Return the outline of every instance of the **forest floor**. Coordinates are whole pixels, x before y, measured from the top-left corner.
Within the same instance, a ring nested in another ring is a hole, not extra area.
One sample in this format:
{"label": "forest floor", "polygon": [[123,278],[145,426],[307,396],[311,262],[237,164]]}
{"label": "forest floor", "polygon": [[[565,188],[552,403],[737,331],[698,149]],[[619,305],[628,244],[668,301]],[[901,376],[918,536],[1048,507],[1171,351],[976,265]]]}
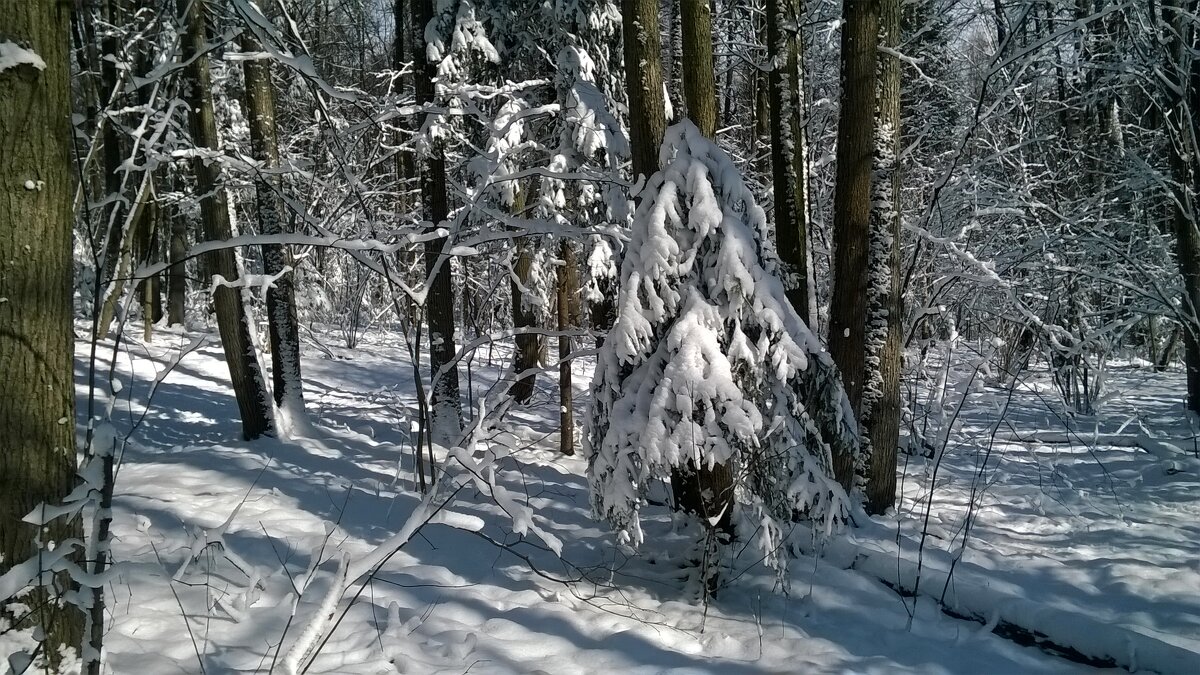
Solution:
{"label": "forest floor", "polygon": [[[535,538],[515,536],[513,520],[483,493],[460,491],[452,510],[483,520],[478,533],[432,523],[391,558],[347,611],[309,673],[1019,673],[1088,671],[1103,666],[1175,672],[1200,664],[1200,468],[1182,410],[1183,377],[1124,367],[1110,373],[1114,391],[1097,418],[1066,420],[1045,375],[1029,374],[1018,387],[972,386],[941,451],[906,462],[898,515],[874,520],[828,543],[823,559],[798,553],[786,588],[748,552],[727,563],[726,585],[706,608],[688,570],[689,536],[672,528],[665,507],[647,509],[647,544],[637,558],[616,546],[607,528],[591,519],[583,458],[559,455],[555,380],[541,376],[534,402],[510,414],[506,430],[489,441],[510,451],[497,467],[497,481],[533,509],[532,523],[562,540],[561,558]],[[112,420],[122,433],[137,424],[119,464],[113,526],[118,574],[108,588],[107,664],[113,673],[266,672],[314,615],[342,554],[361,558],[400,528],[418,503],[412,470],[413,385],[408,357],[398,337],[372,333],[353,351],[305,349],[305,395],[315,429],[308,439],[243,441],[219,343],[211,337],[169,370],[150,399],[151,384],[191,340],[161,332],[150,346],[130,335],[115,360],[121,385]],[[482,353],[460,380],[476,404],[505,364],[498,347],[490,363]],[[77,349],[79,415],[87,416],[88,343]],[[575,368],[577,414],[581,415],[591,367],[582,361]],[[113,345],[100,343],[98,381],[106,392]]]}

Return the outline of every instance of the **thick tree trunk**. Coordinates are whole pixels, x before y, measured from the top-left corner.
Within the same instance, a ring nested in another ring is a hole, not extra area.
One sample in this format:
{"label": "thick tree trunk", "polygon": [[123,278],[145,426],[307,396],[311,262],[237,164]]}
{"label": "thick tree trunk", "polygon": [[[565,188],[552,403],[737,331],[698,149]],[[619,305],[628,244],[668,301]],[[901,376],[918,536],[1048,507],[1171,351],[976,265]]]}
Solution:
{"label": "thick tree trunk", "polygon": [[[447,238],[443,237],[427,241],[424,245],[426,272],[432,279],[426,302],[426,315],[428,319],[432,378],[431,387],[431,425],[446,441],[461,431],[461,407],[458,368],[455,362],[456,350],[454,338],[455,318],[451,259],[443,253],[447,247]],[[445,161],[442,147],[435,142],[423,159],[421,174],[421,191],[424,217],[434,229],[444,223],[448,214],[448,205]],[[420,67],[415,69],[415,86],[417,103],[425,105],[435,103],[434,82],[437,76],[435,64],[421,58]],[[414,45],[424,45],[424,29],[433,18],[433,0],[413,0]]]}
{"label": "thick tree trunk", "polygon": [[666,128],[660,48],[658,5],[657,0],[622,0],[625,68],[629,102],[629,129],[634,181],[640,176],[646,180],[658,170],[658,155]]}
{"label": "thick tree trunk", "polygon": [[[38,554],[40,541],[64,542],[83,536],[78,518],[56,518],[42,531],[21,521],[40,504],[55,506],[74,489],[76,477],[72,307],[72,180],[68,35],[70,6],[51,0],[0,0],[0,43],[8,42],[19,51],[16,64],[0,70],[0,245],[0,365],[5,381],[0,391],[0,427],[4,434],[4,447],[0,454],[0,575]],[[20,599],[26,608],[0,612],[17,629],[35,628],[44,635],[43,653],[56,668],[63,646],[78,650],[85,620],[77,606],[63,602],[73,585],[67,574],[55,574],[51,583]]]}
{"label": "thick tree trunk", "polygon": [[[218,327],[242,421],[243,435],[247,440],[257,438],[272,431],[269,398],[259,367],[240,290],[222,285],[213,293]],[[206,0],[178,0],[178,9],[186,21],[187,34],[183,42],[188,94],[190,128],[194,145],[199,149],[219,150],[219,142],[211,95],[212,84],[205,47],[204,14]],[[222,184],[220,163],[196,157],[192,160],[200,201],[204,240],[212,241],[227,240],[233,237],[225,190]],[[236,282],[240,276],[234,250],[226,248],[207,254],[203,262],[208,276],[220,276],[227,282]]]}
{"label": "thick tree trunk", "polygon": [[[899,59],[889,53],[880,53],[879,59],[879,92],[876,123],[875,196],[871,214],[870,305],[867,345],[868,388],[863,401],[863,422],[870,447],[867,470],[866,507],[869,513],[882,514],[894,506],[896,494],[896,457],[901,409],[900,380],[902,365],[900,250],[901,225],[900,220],[900,83],[901,65]],[[900,0],[879,0],[880,37],[885,47],[898,49],[900,26]]]}
{"label": "thick tree trunk", "polygon": [[[275,278],[266,296],[268,328],[271,351],[274,400],[286,424],[293,427],[304,423],[306,418],[301,369],[297,313],[294,295],[294,271],[285,269],[293,267],[294,261],[289,247],[278,244],[267,244],[262,247],[264,274]],[[275,118],[274,96],[268,60],[248,60],[243,62],[247,114],[251,139],[253,158],[262,165],[255,175],[256,211],[261,233],[265,235],[279,235],[288,232],[279,197],[279,181],[273,173],[280,166]],[[247,31],[241,38],[243,51],[254,52],[261,49]]]}
{"label": "thick tree trunk", "polygon": [[[860,413],[866,376],[865,347],[872,183],[876,97],[878,18],[876,0],[846,0],[843,7],[841,67],[843,87],[837,141],[837,164],[834,203],[834,286],[831,301],[829,342],[830,352],[841,373],[846,392],[856,414]],[[836,478],[849,493],[856,485],[857,458],[836,452],[833,459]]]}
{"label": "thick tree trunk", "polygon": [[[714,71],[711,15],[708,0],[681,0],[685,99],[688,117],[706,137],[715,140],[717,116],[717,103]],[[732,536],[733,475],[727,463],[696,467],[689,461],[688,466],[676,468],[672,471],[671,482],[677,508],[700,516],[706,527],[717,531],[724,537]]]}
{"label": "thick tree trunk", "polygon": [[687,116],[707,138],[715,139],[718,113],[712,40],[712,21],[709,0],[679,0],[682,26],[684,99],[687,107]]}
{"label": "thick tree trunk", "polygon": [[1172,28],[1165,38],[1167,62],[1163,70],[1179,93],[1171,92],[1166,95],[1171,104],[1162,117],[1168,128],[1171,173],[1175,184],[1173,223],[1176,242],[1175,255],[1184,283],[1180,322],[1182,326],[1188,409],[1200,414],[1200,233],[1196,199],[1200,186],[1200,167],[1193,151],[1200,136],[1200,62],[1194,54],[1200,34],[1190,18],[1195,10],[1195,3],[1187,0],[1164,3],[1164,15]]}
{"label": "thick tree trunk", "polygon": [[768,92],[770,116],[771,162],[775,201],[774,217],[778,252],[784,266],[786,295],[797,313],[815,330],[813,313],[815,309],[810,304],[808,234],[806,136],[802,115],[804,101],[802,41],[798,32],[801,8],[796,0],[767,0],[767,43],[771,67],[768,77]]}

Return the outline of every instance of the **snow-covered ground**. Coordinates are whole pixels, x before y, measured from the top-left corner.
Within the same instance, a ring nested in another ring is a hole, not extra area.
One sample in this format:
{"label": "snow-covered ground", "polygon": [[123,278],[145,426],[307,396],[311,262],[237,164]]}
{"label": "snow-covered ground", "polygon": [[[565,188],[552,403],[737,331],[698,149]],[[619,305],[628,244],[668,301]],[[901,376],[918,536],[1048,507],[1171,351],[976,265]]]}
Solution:
{"label": "snow-covered ground", "polygon": [[[922,459],[907,465],[899,520],[886,517],[829,546],[828,558],[797,557],[787,589],[778,588],[774,574],[748,560],[734,562],[725,589],[705,608],[689,579],[687,537],[671,529],[664,508],[647,510],[647,544],[638,558],[617,549],[605,527],[591,520],[583,460],[557,454],[557,398],[552,381],[541,377],[535,403],[510,415],[511,425],[491,443],[510,452],[496,480],[533,509],[533,524],[563,540],[561,559],[534,537],[512,535],[512,520],[484,494],[460,491],[454,510],[487,523],[478,533],[432,523],[390,559],[341,620],[309,672],[340,673],[790,673],[845,672],[995,673],[1072,672],[1092,669],[991,633],[1008,616],[1046,606],[1067,639],[1088,621],[1152,637],[1200,661],[1200,478],[1189,448],[1150,454],[1136,448],[1048,443],[1064,425],[1047,414],[1036,393],[1017,393],[979,481],[975,477],[997,416],[986,395],[969,402],[938,471],[919,598],[903,597],[876,579],[915,561],[933,465]],[[214,339],[194,350],[164,379],[121,461],[114,510],[118,580],[109,586],[108,665],[116,673],[267,671],[310,622],[344,552],[359,558],[401,527],[417,504],[411,471],[411,369],[399,337],[375,333],[347,359],[330,360],[308,351],[304,362],[308,407],[317,426],[313,439],[243,442],[219,346]],[[1180,425],[1182,378],[1119,372],[1125,396],[1104,410],[1142,416],[1120,435],[1190,436]],[[189,341],[161,334],[150,347],[135,344],[117,358],[116,371],[124,386],[113,420],[125,430],[141,415],[153,376]],[[934,601],[960,584],[935,580],[962,548],[962,526],[973,484],[981,489],[961,567],[966,585],[985,586],[970,601],[995,604],[982,617],[989,625],[947,617]],[[490,365],[483,353],[472,365],[473,401],[490,386],[504,361],[498,348]],[[78,351],[80,415],[86,412],[86,343]],[[576,367],[576,402],[581,408],[590,372],[585,362]],[[100,348],[105,371],[110,349]]]}
{"label": "snow-covered ground", "polygon": [[[901,529],[911,543],[926,533],[925,547],[940,552],[1006,598],[1028,601],[1130,633],[1087,635],[1076,648],[1106,649],[1120,664],[1168,669],[1183,662],[1200,671],[1200,463],[1194,431],[1188,428],[1183,402],[1186,385],[1181,371],[1162,373],[1126,366],[1110,372],[1109,399],[1098,416],[1068,419],[1045,372],[1026,373],[1015,385],[990,386],[971,395],[945,449],[940,468],[935,459],[915,458],[907,465],[902,484]],[[1122,644],[1102,646],[1094,641],[1116,636]],[[932,486],[934,503],[925,527],[925,514]]]}

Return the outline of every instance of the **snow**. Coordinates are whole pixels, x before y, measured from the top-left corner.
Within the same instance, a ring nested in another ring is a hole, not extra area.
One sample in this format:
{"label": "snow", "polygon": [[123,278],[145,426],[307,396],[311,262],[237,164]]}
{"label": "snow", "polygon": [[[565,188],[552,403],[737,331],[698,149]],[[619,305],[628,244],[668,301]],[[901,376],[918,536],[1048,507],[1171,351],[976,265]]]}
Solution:
{"label": "snow", "polygon": [[[22,47],[10,41],[6,40],[0,43],[0,72],[23,65],[29,65],[39,70],[44,70],[47,66],[43,59],[33,51]],[[35,189],[29,187],[26,189]]]}
{"label": "snow", "polygon": [[[242,441],[217,341],[163,333],[143,350],[131,329],[115,370],[126,386],[114,406],[113,425],[122,433],[137,419],[157,377],[153,403],[121,459],[113,516],[115,565],[110,582],[106,672],[225,672],[281,668],[288,652],[316,651],[312,673],[584,673],[610,671],[641,673],[876,673],[1081,672],[1090,668],[1002,638],[981,622],[1019,621],[1083,651],[1114,651],[1119,664],[1165,672],[1185,671],[1200,658],[1199,480],[1190,446],[1172,442],[1182,376],[1153,385],[1124,370],[1114,416],[1137,416],[1137,430],[1108,424],[1100,440],[1135,439],[1096,449],[1105,473],[1083,447],[1053,443],[1061,429],[1029,393],[1008,416],[1029,442],[1010,440],[987,485],[967,549],[946,594],[947,605],[980,621],[962,621],[940,612],[936,603],[958,543],[952,537],[966,504],[978,457],[971,448],[996,417],[992,389],[971,395],[943,461],[918,599],[900,597],[876,578],[915,572],[915,500],[929,489],[922,461],[909,461],[900,520],[884,519],[827,541],[824,560],[799,553],[786,586],[756,560],[732,560],[726,588],[703,607],[687,560],[693,535],[673,525],[667,508],[646,504],[642,516],[649,543],[633,558],[590,515],[585,460],[556,453],[557,397],[545,390],[539,407],[515,409],[484,449],[501,457],[493,471],[417,532],[404,527],[420,506],[413,485],[410,435],[411,371],[396,336],[368,334],[352,359],[328,360],[304,353],[305,395],[316,433],[311,439]],[[477,363],[477,395],[491,387],[507,361],[499,355],[493,363]],[[303,645],[318,616],[332,616],[329,642]],[[342,618],[364,564],[381,569]],[[88,345],[79,344],[77,367],[82,397]],[[374,556],[399,536],[408,542],[383,560]],[[23,643],[15,631],[0,639],[5,654]],[[538,530],[560,543],[561,558],[552,552]],[[1155,454],[1136,448],[1142,436],[1154,441]],[[107,370],[112,343],[103,343],[101,370]],[[188,348],[194,349],[167,373],[158,373]],[[900,522],[903,556],[896,558],[896,522]],[[794,544],[813,540],[794,531]],[[330,591],[348,583],[348,595]]]}
{"label": "snow", "polygon": [[[1102,417],[1077,417],[1064,430],[1065,410],[1048,404],[1046,393],[1054,387],[1044,370],[1026,374],[1009,399],[1005,386],[986,386],[969,396],[943,454],[926,541],[925,564],[936,567],[928,582],[931,592],[941,595],[947,568],[958,558],[947,598],[966,609],[984,607],[1093,656],[1111,658],[1121,665],[1161,672],[1185,672],[1200,662],[1200,532],[1200,462],[1180,397],[1186,386],[1181,373],[1161,374],[1125,366],[1111,371],[1108,387],[1125,393],[1106,402]],[[894,581],[899,568],[896,553],[897,525],[905,542],[901,559],[913,563],[922,523],[910,515],[923,514],[928,499],[933,460],[913,457],[902,478],[901,519],[888,522],[870,548],[887,552],[882,563]],[[998,405],[1008,405],[1005,425],[999,425]],[[963,535],[970,502],[971,529]]]}

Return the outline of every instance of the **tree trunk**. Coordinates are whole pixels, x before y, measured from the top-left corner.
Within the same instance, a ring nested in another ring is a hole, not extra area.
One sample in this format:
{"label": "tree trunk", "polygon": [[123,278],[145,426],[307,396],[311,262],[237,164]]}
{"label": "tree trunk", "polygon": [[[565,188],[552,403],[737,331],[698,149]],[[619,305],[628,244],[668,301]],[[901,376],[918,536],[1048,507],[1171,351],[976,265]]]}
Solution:
{"label": "tree trunk", "polygon": [[[870,285],[870,321],[866,359],[871,372],[866,376],[870,384],[863,400],[863,422],[870,447],[867,471],[866,507],[869,514],[882,514],[894,506],[896,494],[896,459],[901,409],[900,397],[902,309],[900,269],[900,121],[900,60],[891,54],[882,52],[879,57],[879,92],[877,114],[874,201],[871,214]],[[900,28],[900,0],[879,0],[880,37],[885,47],[898,49]]]}
{"label": "tree trunk", "polygon": [[[409,63],[414,60],[413,49],[414,41],[411,0],[395,0],[394,5],[395,39],[393,46],[392,67],[394,71],[399,72]],[[400,193],[397,206],[402,218],[412,210],[413,202],[410,192],[417,176],[417,168],[413,150],[409,148],[396,153],[396,166],[397,176],[400,182],[398,189]],[[400,128],[407,133],[401,133],[396,140],[398,145],[411,139],[412,134],[418,130],[414,128],[412,116],[403,116],[399,121]],[[412,85],[412,75],[401,77],[393,86],[401,91]]]}
{"label": "tree trunk", "polygon": [[[158,235],[160,224],[160,210],[154,186],[153,178],[151,178],[135,228],[137,233],[134,250],[134,259],[143,264],[153,263],[157,260]],[[139,298],[143,313],[143,339],[147,342],[151,341],[153,324],[161,318],[161,308],[159,304],[158,275],[153,275],[140,282],[138,289]]]}
{"label": "tree trunk", "polygon": [[[214,292],[217,323],[242,421],[243,435],[247,440],[257,438],[272,431],[268,393],[260,371],[240,290],[223,285]],[[186,18],[187,32],[184,42],[185,75],[187,79],[190,129],[193,142],[198,149],[219,150],[219,142],[212,100],[212,84],[205,47],[204,14],[207,0],[178,0],[178,10]],[[233,238],[225,189],[222,183],[220,162],[195,157],[191,163],[197,182],[197,191],[202,197],[200,203],[204,239],[212,242]],[[236,282],[240,277],[234,250],[227,248],[206,254],[204,261],[205,275],[222,277],[226,282]]]}
{"label": "tree trunk", "polygon": [[[446,236],[428,241],[424,244],[426,272],[432,279],[425,305],[429,328],[431,370],[433,374],[431,385],[431,426],[447,441],[461,431],[461,406],[454,334],[455,325],[451,259],[443,253],[448,244]],[[424,158],[421,174],[421,191],[424,217],[433,229],[443,224],[448,214],[448,205],[445,160],[441,144],[434,142]],[[426,59],[421,59],[420,67],[415,69],[416,100],[419,104],[427,105],[435,103],[434,82],[437,76],[436,65]],[[433,0],[413,0],[414,44],[424,45],[424,29],[433,18]],[[439,375],[444,366],[447,372]]]}
{"label": "tree trunk", "polygon": [[[17,52],[17,63],[0,70],[0,174],[0,307],[0,362],[6,384],[0,390],[0,425],[5,437],[0,457],[0,576],[42,550],[37,541],[63,542],[83,536],[78,518],[56,518],[42,532],[21,520],[42,502],[54,507],[74,489],[76,477],[72,307],[72,198],[74,170],[70,157],[71,113],[68,55],[70,6],[50,0],[0,0],[0,16],[5,17],[0,39],[28,52]],[[43,653],[56,669],[64,646],[79,649],[84,620],[81,610],[64,600],[73,585],[67,574],[54,574],[52,582],[21,598],[26,609],[11,605],[0,614],[17,629],[37,628],[44,636]]]}
{"label": "tree trunk", "polygon": [[564,238],[560,247],[561,262],[557,269],[557,327],[560,334],[558,339],[560,406],[560,451],[565,455],[573,455],[575,451],[575,432],[573,416],[573,391],[571,361],[572,342],[569,336],[561,334],[571,328],[579,312],[573,310],[578,287],[578,281],[576,255],[573,243]]}
{"label": "tree trunk", "polygon": [[679,0],[682,26],[684,99],[686,103],[688,119],[695,123],[702,134],[715,141],[718,114],[712,39],[712,24],[709,0]]}
{"label": "tree trunk", "polygon": [[806,133],[802,117],[804,98],[802,41],[799,34],[800,5],[794,0],[767,0],[767,44],[771,66],[768,77],[772,175],[775,199],[774,217],[778,252],[785,271],[784,282],[787,296],[798,315],[815,330],[813,315],[815,308],[810,305],[808,235]]}
{"label": "tree trunk", "polygon": [[1154,366],[1155,372],[1165,372],[1168,368],[1176,350],[1182,328],[1177,324],[1172,331]]}
{"label": "tree trunk", "polygon": [[[528,237],[523,236],[516,238],[516,260],[513,271],[515,278],[510,284],[513,324],[516,329],[538,329],[537,312],[529,306],[522,288],[529,289],[533,278],[534,255]],[[514,374],[521,375],[509,390],[516,403],[527,404],[535,391],[536,372],[542,348],[540,335],[533,333],[523,333],[515,336]],[[525,211],[526,191],[519,188],[515,196],[512,210],[515,215]]]}
{"label": "tree trunk", "polygon": [[658,155],[666,128],[660,49],[660,38],[658,16],[658,4],[656,0],[622,0],[625,67],[629,104],[629,126],[633,179],[647,179],[658,170]]}
{"label": "tree trunk", "polygon": [[[771,60],[769,55],[767,65],[756,70],[751,80],[754,116],[752,128],[753,140],[751,147],[755,149],[755,168],[761,174],[770,174],[774,148],[771,138],[770,74],[768,70]],[[757,41],[771,50],[771,42],[768,32],[768,17],[756,15],[755,33]],[[769,3],[766,10],[770,13]]]}
{"label": "tree trunk", "polygon": [[1168,17],[1172,29],[1166,38],[1168,62],[1164,70],[1178,92],[1166,94],[1172,102],[1163,118],[1168,127],[1171,172],[1175,184],[1173,221],[1176,244],[1175,254],[1184,283],[1180,322],[1182,326],[1188,409],[1200,413],[1200,231],[1198,227],[1196,196],[1200,186],[1200,170],[1194,152],[1200,133],[1197,116],[1200,112],[1200,60],[1194,56],[1200,31],[1196,31],[1191,18],[1195,3],[1181,0],[1170,3],[1164,3],[1164,16]]}
{"label": "tree trunk", "polygon": [[[874,114],[876,106],[876,53],[878,38],[877,0],[846,0],[843,6],[841,65],[843,87],[837,141],[837,162],[833,217],[834,241],[834,286],[831,300],[829,343],[830,352],[841,373],[845,389],[856,415],[860,414],[865,381],[865,337],[868,299],[867,295],[874,144]],[[835,476],[849,493],[856,485],[857,458],[836,452],[833,459]]]}
{"label": "tree trunk", "polygon": [[[126,228],[128,221],[121,195],[123,153],[115,119],[103,120],[102,149],[105,194],[103,198],[109,205],[105,212],[106,221],[101,270],[97,270],[97,283],[101,287],[100,296],[99,319],[96,325],[97,337],[106,335],[114,318],[116,305],[124,290],[124,279],[120,269],[128,263],[131,243]],[[120,49],[118,34],[113,29],[102,41],[100,105],[112,110],[120,107],[121,97],[113,95],[118,86],[117,62]],[[102,11],[104,21],[113,26],[121,25],[124,19],[118,11],[115,0],[103,0]]]}
{"label": "tree trunk", "polygon": [[[274,400],[286,423],[292,425],[303,423],[306,418],[301,369],[297,313],[294,292],[295,273],[292,269],[294,262],[290,248],[279,244],[267,244],[262,247],[264,274],[275,278],[267,293],[266,302],[272,369]],[[261,234],[278,235],[288,232],[279,197],[279,179],[273,174],[280,166],[273,90],[269,60],[245,60],[243,64],[247,115],[254,159],[260,163],[260,169],[255,174],[256,212]],[[246,52],[260,51],[260,47],[247,31],[241,37],[241,49]]]}
{"label": "tree trunk", "polygon": [[[715,140],[717,116],[717,103],[714,72],[711,16],[708,0],[680,0],[684,51],[683,60],[685,65],[683,75],[688,117],[706,137]],[[732,536],[733,475],[727,463],[696,467],[689,461],[688,466],[673,468],[671,482],[677,508],[700,516],[706,528],[714,530],[726,538]]]}
{"label": "tree trunk", "polygon": [[167,274],[168,295],[167,308],[167,320],[169,326],[184,325],[185,317],[187,284],[185,255],[187,255],[187,221],[178,206],[172,206],[169,211],[170,235],[168,250],[168,259],[170,264]]}

